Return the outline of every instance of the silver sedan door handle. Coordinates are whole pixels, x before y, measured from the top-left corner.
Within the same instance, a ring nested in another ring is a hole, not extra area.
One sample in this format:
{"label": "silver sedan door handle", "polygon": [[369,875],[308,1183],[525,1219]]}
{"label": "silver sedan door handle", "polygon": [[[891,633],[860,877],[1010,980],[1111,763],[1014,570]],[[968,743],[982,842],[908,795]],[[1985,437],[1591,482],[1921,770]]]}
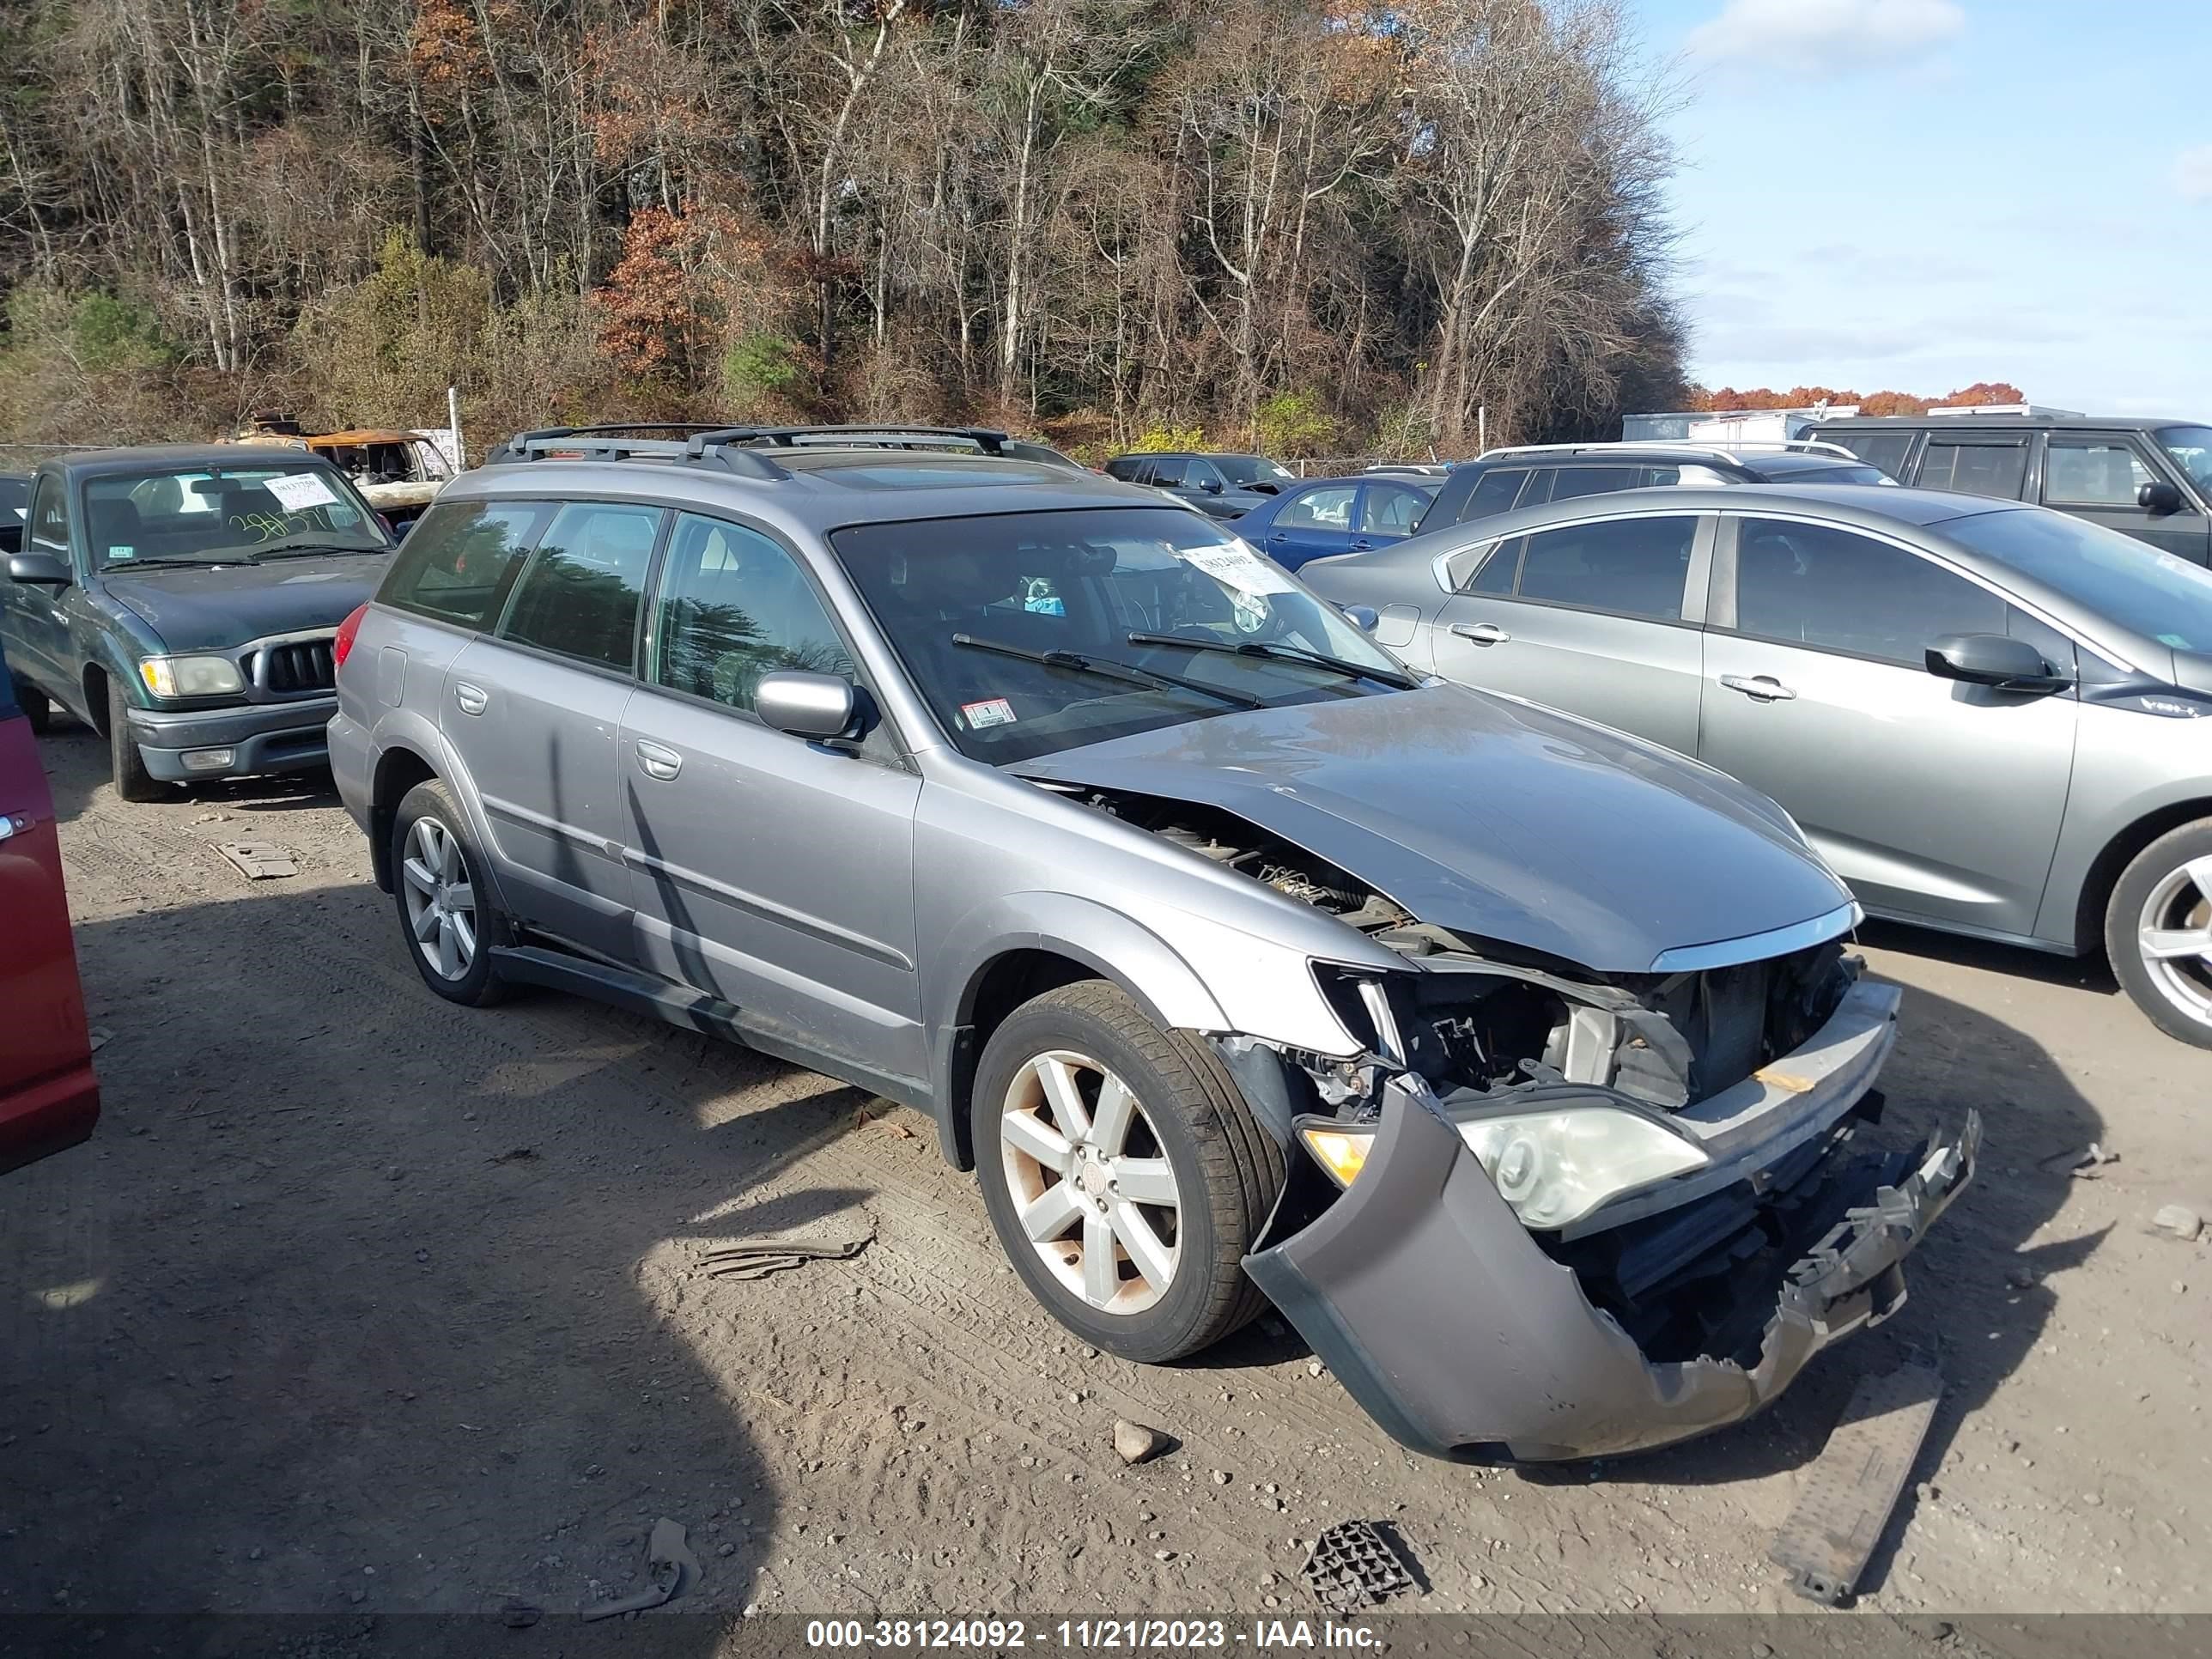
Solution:
{"label": "silver sedan door handle", "polygon": [[1451,634],[1484,646],[1510,641],[1511,636],[1509,632],[1495,623],[1486,622],[1477,623],[1455,623],[1450,628]]}
{"label": "silver sedan door handle", "polygon": [[1725,688],[1742,693],[1759,701],[1767,702],[1792,700],[1798,695],[1795,690],[1769,676],[1745,677],[1735,675],[1721,675],[1718,682]]}
{"label": "silver sedan door handle", "polygon": [[454,689],[455,701],[461,712],[471,715],[478,715],[483,713],[488,704],[488,695],[482,688],[465,683],[456,683]]}
{"label": "silver sedan door handle", "polygon": [[648,776],[662,781],[673,780],[679,775],[683,759],[678,752],[650,741],[641,739],[635,743],[635,750],[640,765]]}

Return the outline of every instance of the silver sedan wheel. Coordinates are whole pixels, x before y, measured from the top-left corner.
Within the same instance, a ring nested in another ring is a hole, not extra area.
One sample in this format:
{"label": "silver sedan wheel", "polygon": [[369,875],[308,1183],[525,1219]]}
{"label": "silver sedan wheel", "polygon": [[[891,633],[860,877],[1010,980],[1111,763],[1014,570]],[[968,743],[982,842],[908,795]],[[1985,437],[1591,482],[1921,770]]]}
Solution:
{"label": "silver sedan wheel", "polygon": [[2212,1024],[2212,856],[2191,860],[2166,874],[2153,889],[2140,913],[2137,927],[2138,949],[2146,971],[2160,993],[2177,1008],[2196,1020]]}
{"label": "silver sedan wheel", "polygon": [[1015,1074],[1002,1106],[1000,1152],[1018,1224],[1047,1267],[1064,1287],[1095,1310],[1118,1315],[1136,1315],[1153,1306],[1171,1285],[1178,1265],[1182,1233],[1179,1190],[1163,1145],[1142,1104],[1122,1081],[1097,1060],[1073,1051],[1054,1050],[1035,1056]]}
{"label": "silver sedan wheel", "polygon": [[477,914],[472,887],[459,842],[440,820],[427,816],[416,819],[410,830],[401,872],[410,932],[426,963],[442,979],[457,981],[468,976],[477,949]]}

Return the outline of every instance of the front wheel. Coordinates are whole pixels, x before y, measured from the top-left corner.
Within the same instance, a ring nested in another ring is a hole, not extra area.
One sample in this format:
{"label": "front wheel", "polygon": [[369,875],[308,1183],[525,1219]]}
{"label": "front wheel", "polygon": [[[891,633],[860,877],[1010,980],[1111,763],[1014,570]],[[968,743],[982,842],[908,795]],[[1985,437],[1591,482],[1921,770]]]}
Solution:
{"label": "front wheel", "polygon": [[128,719],[128,705],[119,685],[111,678],[107,684],[107,718],[113,781],[118,797],[126,803],[144,804],[173,798],[172,789],[149,771],[139,747],[131,734]]}
{"label": "front wheel", "polygon": [[394,819],[392,864],[399,920],[415,965],[429,988],[447,1000],[470,1006],[485,1006],[502,999],[508,987],[494,969],[491,950],[507,940],[505,927],[482,879],[483,862],[470,839],[464,817],[443,783],[432,779],[417,785],[402,799]]}
{"label": "front wheel", "polygon": [[2130,862],[2116,884],[2106,911],[2106,939],[2110,963],[2121,986],[2154,1024],[2171,1036],[2198,1047],[2212,1048],[2212,817],[2185,824],[2153,842]]}
{"label": "front wheel", "polygon": [[1264,1304],[1240,1266],[1284,1185],[1283,1150],[1259,1127],[1221,1062],[1198,1040],[1157,1027],[1124,992],[1104,981],[1084,981],[1047,993],[1015,1011],[994,1033],[979,1062],[971,1109],[978,1169],[987,1211],[1017,1273],[1056,1319],[1094,1345],[1134,1362],[1164,1362],[1203,1349],[1248,1322]]}

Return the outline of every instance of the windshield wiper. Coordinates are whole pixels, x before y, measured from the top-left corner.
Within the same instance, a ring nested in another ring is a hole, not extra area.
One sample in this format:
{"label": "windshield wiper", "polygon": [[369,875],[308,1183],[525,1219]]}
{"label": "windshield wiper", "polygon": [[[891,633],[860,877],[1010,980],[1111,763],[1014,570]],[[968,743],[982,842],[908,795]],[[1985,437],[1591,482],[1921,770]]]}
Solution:
{"label": "windshield wiper", "polygon": [[1130,644],[1182,647],[1197,650],[1225,652],[1242,655],[1310,663],[1333,670],[1348,677],[1370,679],[1401,689],[1414,689],[1419,682],[1401,672],[1357,663],[1299,647],[1256,641],[1231,641],[1170,634],[1138,631],[1126,636]]}
{"label": "windshield wiper", "polygon": [[963,632],[951,635],[951,644],[1033,662],[1046,666],[1150,689],[1173,687],[1198,692],[1237,707],[1255,710],[1265,706],[1261,701],[1186,678],[1115,661],[1100,661],[1066,649],[1037,650],[1003,641],[984,639]]}
{"label": "windshield wiper", "polygon": [[314,554],[367,554],[390,551],[386,548],[364,548],[293,540],[255,547],[251,551],[255,562],[270,557],[301,556]]}
{"label": "windshield wiper", "polygon": [[251,560],[243,553],[199,556],[175,555],[142,558],[111,559],[100,567],[100,574],[127,574],[132,570],[150,568],[205,567],[248,563]]}

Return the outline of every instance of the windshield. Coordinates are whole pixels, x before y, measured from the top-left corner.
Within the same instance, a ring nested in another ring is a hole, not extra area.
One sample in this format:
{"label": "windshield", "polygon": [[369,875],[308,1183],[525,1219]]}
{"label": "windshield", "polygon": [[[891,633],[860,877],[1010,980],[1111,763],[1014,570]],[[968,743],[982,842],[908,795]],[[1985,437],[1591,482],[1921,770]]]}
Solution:
{"label": "windshield", "polygon": [[2212,653],[2212,572],[2113,531],[2043,508],[2022,508],[1980,514],[1942,523],[1940,532],[2063,594],[2093,614],[2179,651]]}
{"label": "windshield", "polygon": [[1230,483],[1242,488],[1257,483],[1279,483],[1294,481],[1296,475],[1268,459],[1255,456],[1218,455],[1209,458]]}
{"label": "windshield", "polygon": [[87,533],[96,569],[147,564],[237,562],[309,552],[383,552],[392,545],[382,526],[337,472],[323,465],[265,464],[93,477],[83,486]]}
{"label": "windshield", "polygon": [[2201,492],[2212,495],[2212,428],[2198,426],[2164,428],[2156,434],[2160,443],[2171,457],[2185,471]]}
{"label": "windshield", "polygon": [[1343,617],[1224,527],[1194,514],[1163,507],[1018,514],[852,526],[832,533],[831,543],[923,697],[963,754],[1000,764],[1248,707],[1388,694],[1406,672]]}

